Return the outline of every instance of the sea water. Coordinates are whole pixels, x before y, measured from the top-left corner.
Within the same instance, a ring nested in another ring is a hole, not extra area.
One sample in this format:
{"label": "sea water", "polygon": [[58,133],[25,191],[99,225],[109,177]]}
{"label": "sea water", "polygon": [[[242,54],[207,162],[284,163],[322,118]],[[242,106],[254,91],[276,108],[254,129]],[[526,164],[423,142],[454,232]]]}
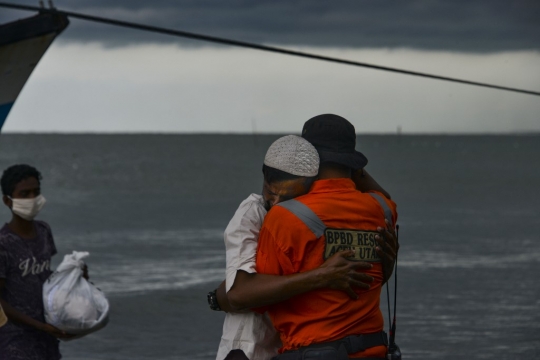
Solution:
{"label": "sea water", "polygon": [[[267,148],[280,135],[0,135],[0,169],[19,162],[35,165],[43,174],[42,191],[48,202],[39,217],[51,224],[59,253],[52,262],[55,267],[64,255],[74,250],[91,252],[88,263],[91,280],[107,294],[111,304],[110,324],[104,329],[81,339],[62,343],[61,350],[65,359],[214,359],[220,338],[224,314],[208,309],[205,295],[223,280],[225,259],[222,233],[239,203],[252,192],[259,193],[262,187],[261,165]],[[398,272],[397,342],[406,359],[511,359],[536,357],[540,351],[540,149],[540,135],[520,136],[359,136],[357,148],[369,158],[368,170],[391,194],[398,205],[401,243]],[[387,319],[386,292],[382,292],[381,308]],[[0,215],[7,222],[10,217],[9,209],[2,208]],[[393,305],[393,278],[390,296]]]}

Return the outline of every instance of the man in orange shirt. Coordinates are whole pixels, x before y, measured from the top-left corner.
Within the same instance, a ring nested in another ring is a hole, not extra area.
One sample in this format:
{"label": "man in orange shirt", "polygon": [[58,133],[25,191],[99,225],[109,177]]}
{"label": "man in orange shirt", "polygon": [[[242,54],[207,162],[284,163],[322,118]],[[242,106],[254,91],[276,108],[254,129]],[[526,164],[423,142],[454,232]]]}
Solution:
{"label": "man in orange shirt", "polygon": [[355,150],[356,138],[354,126],[344,118],[330,114],[316,116],[305,123],[302,136],[312,143],[318,151],[321,161],[318,179],[307,194],[274,206],[267,214],[260,232],[256,271],[264,274],[285,275],[308,271],[319,266],[337,251],[351,249],[355,250],[354,260],[371,262],[372,268],[365,273],[375,279],[368,290],[357,289],[358,299],[354,301],[342,292],[330,289],[315,290],[265,308],[281,337],[283,344],[280,355],[274,359],[285,360],[307,359],[338,360],[351,358],[386,358],[387,339],[383,329],[384,321],[379,306],[380,291],[385,276],[380,258],[375,251],[377,227],[386,227],[385,219],[394,225],[397,217],[395,203],[377,192],[363,193],[357,190],[351,178],[354,171],[361,169],[368,163],[365,156]]}

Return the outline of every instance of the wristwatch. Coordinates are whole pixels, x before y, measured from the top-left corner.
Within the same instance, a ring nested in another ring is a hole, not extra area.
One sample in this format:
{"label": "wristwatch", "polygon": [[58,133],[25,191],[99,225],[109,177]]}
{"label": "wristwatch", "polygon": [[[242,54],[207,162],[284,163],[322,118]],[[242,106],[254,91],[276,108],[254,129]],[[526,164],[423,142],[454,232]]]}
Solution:
{"label": "wristwatch", "polygon": [[215,289],[207,294],[207,299],[211,310],[218,311],[222,311],[221,306],[220,308],[217,298],[217,294],[216,296],[217,289]]}

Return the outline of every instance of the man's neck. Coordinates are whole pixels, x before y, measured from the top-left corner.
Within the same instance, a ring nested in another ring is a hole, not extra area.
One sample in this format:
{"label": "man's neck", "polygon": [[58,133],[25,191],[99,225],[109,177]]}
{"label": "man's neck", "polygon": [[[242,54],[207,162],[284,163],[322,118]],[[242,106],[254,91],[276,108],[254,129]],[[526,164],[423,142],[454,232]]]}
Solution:
{"label": "man's neck", "polygon": [[34,238],[36,235],[36,233],[33,220],[29,221],[22,218],[14,214],[11,220],[8,224],[9,228],[16,234],[23,238]]}
{"label": "man's neck", "polygon": [[318,176],[319,180],[329,179],[346,178],[352,178],[351,170],[347,168],[340,166],[335,166],[331,164],[324,163],[320,165],[319,174]]}

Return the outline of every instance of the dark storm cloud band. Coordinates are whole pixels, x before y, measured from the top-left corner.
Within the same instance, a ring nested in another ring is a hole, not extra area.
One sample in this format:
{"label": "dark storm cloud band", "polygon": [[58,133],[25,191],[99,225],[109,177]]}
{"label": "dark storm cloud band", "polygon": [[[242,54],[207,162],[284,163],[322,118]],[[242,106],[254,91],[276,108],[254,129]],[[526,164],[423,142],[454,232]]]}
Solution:
{"label": "dark storm cloud band", "polygon": [[[515,92],[532,95],[540,96],[540,92],[507,87],[459,79],[400,69],[358,62],[342,59],[301,52],[280,48],[222,38],[214,37],[169,29],[122,21],[72,12],[53,9],[41,9],[42,12],[56,13],[60,13],[69,17],[102,23],[152,32],[211,42],[221,44],[243,47],[307,58],[349,65],[369,68],[397,73],[453,82],[490,88]],[[17,8],[27,10],[41,10],[34,7],[0,2],[0,7]]]}
{"label": "dark storm cloud band", "polygon": [[[540,50],[540,2],[532,0],[433,1],[410,1],[352,0],[331,2],[310,0],[283,1],[273,0],[260,1],[158,0],[150,1],[134,0],[57,0],[56,5],[67,10],[122,20],[142,23],[252,42],[277,44],[333,47],[372,48],[404,47],[422,49],[476,52],[516,50]],[[112,45],[146,42],[171,42],[170,38],[148,35],[75,21],[62,38],[77,41],[97,41]],[[14,13],[1,11],[0,22],[13,20]]]}

